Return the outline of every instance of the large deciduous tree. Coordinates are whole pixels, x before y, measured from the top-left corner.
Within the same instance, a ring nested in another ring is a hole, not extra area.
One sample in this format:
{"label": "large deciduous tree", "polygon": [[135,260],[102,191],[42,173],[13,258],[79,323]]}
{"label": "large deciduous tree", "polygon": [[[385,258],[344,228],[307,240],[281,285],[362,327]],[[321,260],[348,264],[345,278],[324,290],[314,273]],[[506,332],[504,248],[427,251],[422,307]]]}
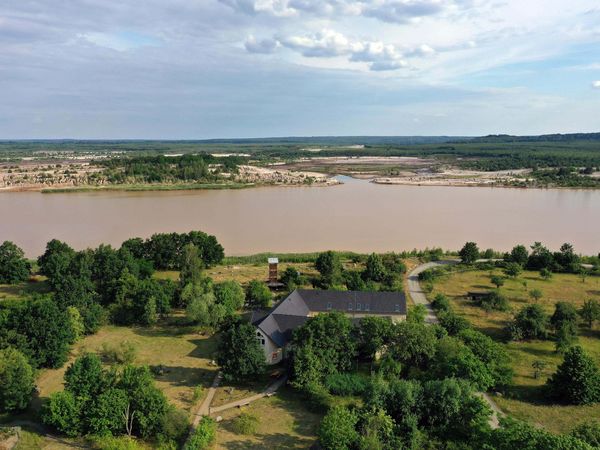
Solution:
{"label": "large deciduous tree", "polygon": [[31,269],[29,262],[25,259],[23,250],[10,241],[5,241],[0,246],[0,284],[15,284],[25,281],[29,278]]}
{"label": "large deciduous tree", "polygon": [[246,380],[256,376],[264,372],[265,368],[265,355],[263,350],[260,345],[256,335],[256,329],[249,323],[237,318],[232,318],[222,327],[219,340],[217,362],[221,368],[225,379],[237,381]]}

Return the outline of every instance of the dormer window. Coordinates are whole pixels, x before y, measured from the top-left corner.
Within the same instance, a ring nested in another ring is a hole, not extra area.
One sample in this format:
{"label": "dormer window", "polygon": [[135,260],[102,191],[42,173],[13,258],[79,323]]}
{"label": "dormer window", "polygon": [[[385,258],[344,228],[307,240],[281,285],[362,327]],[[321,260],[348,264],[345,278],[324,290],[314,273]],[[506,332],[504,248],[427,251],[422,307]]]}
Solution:
{"label": "dormer window", "polygon": [[353,310],[353,306],[352,302],[349,302],[348,305],[348,310],[351,311]]}
{"label": "dormer window", "polygon": [[364,306],[364,310],[366,311],[370,311],[370,306],[367,302]]}
{"label": "dormer window", "polygon": [[327,310],[331,310],[332,308],[332,304],[333,303],[329,302],[327,304]]}
{"label": "dormer window", "polygon": [[357,311],[361,311],[362,305],[361,307],[361,303],[357,303],[356,305],[356,309]]}
{"label": "dormer window", "polygon": [[400,306],[401,305],[397,304],[395,306],[395,312],[400,312]]}

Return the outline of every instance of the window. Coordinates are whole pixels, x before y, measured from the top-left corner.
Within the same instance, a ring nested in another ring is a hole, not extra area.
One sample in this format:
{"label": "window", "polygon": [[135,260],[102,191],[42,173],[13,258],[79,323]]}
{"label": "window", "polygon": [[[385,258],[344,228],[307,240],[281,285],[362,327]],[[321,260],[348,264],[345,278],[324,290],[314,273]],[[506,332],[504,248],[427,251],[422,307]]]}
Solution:
{"label": "window", "polygon": [[264,347],[265,343],[265,339],[261,339],[261,343]]}
{"label": "window", "polygon": [[349,302],[348,306],[348,310],[351,311],[353,310],[353,306],[352,302]]}
{"label": "window", "polygon": [[395,306],[395,312],[400,312],[400,306],[401,305],[397,304]]}
{"label": "window", "polygon": [[331,310],[332,308],[332,304],[333,303],[329,302],[327,304],[327,310]]}
{"label": "window", "polygon": [[357,311],[361,311],[361,303],[357,303],[356,305],[356,309]]}
{"label": "window", "polygon": [[370,306],[368,303],[364,305],[364,310],[366,311],[370,311]]}

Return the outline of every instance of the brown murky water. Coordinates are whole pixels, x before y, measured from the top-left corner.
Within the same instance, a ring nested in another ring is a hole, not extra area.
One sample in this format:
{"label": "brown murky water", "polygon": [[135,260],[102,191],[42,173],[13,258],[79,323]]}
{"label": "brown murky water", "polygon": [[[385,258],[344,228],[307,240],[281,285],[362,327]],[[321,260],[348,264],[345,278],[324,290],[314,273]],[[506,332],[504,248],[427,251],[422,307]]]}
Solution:
{"label": "brown murky water", "polygon": [[333,187],[258,188],[243,190],[126,193],[112,192],[58,194],[24,193],[0,193],[0,241],[12,240],[24,249],[29,256],[41,255],[47,241],[53,238],[63,240],[79,249],[105,242],[117,245],[129,237],[147,237],[156,232],[202,230],[216,235],[229,255],[249,254],[263,251],[300,252],[328,249],[367,251],[405,250],[437,246],[455,250],[468,240],[477,241],[482,248],[508,249],[518,243],[541,241],[553,249],[565,242],[572,242],[580,253],[593,254],[600,252],[600,191],[554,190],[528,190],[492,188],[386,186],[346,179],[346,184]]}

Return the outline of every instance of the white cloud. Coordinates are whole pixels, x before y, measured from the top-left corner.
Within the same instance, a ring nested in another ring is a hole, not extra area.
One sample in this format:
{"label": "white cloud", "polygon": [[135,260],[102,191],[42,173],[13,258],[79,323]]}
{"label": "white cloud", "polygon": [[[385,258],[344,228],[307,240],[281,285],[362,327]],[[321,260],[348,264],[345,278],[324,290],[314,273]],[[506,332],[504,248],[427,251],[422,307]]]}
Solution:
{"label": "white cloud", "polygon": [[[392,44],[386,44],[380,41],[369,41],[353,40],[336,31],[328,29],[324,29],[319,32],[308,35],[279,36],[277,39],[260,41],[266,43],[270,51],[262,53],[269,53],[273,51],[279,46],[292,50],[307,58],[332,58],[342,56],[347,57],[349,62],[360,62],[367,63],[371,71],[395,70],[409,66],[399,48]],[[246,42],[246,49],[251,52],[257,52],[256,48],[260,49],[264,47],[251,35]],[[415,55],[424,53],[431,54],[434,50],[424,45],[410,52]]]}
{"label": "white cloud", "polygon": [[592,84],[592,87],[596,89],[600,89],[600,80],[596,81],[595,80]]}
{"label": "white cloud", "polygon": [[251,53],[255,53],[268,54],[272,53],[276,50],[279,45],[278,40],[266,38],[268,39],[257,40],[253,35],[249,35],[244,44],[246,50]]}

